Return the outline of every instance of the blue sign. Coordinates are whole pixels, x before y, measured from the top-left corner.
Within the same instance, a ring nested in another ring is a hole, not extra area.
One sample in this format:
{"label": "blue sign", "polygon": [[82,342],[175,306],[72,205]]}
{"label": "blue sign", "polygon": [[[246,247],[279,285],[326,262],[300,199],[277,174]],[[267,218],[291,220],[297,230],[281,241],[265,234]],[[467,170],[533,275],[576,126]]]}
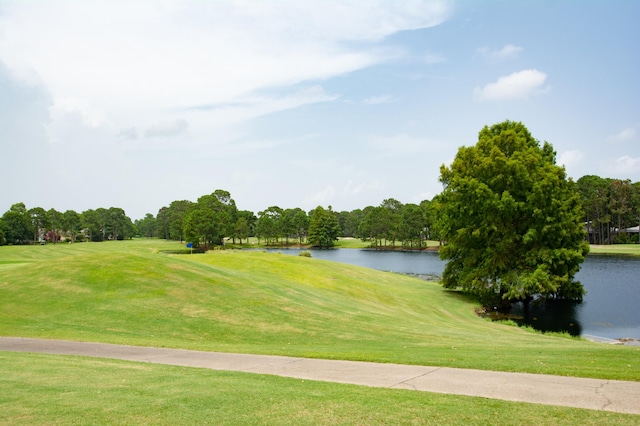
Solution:
{"label": "blue sign", "polygon": [[188,248],[192,248],[193,246],[193,244],[191,243],[187,243],[186,246]]}

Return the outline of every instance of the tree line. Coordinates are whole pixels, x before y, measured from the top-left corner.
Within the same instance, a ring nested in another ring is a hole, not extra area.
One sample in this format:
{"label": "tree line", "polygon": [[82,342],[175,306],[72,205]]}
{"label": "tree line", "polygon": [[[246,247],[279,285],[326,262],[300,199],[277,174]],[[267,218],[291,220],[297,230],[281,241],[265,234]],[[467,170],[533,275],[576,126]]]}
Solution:
{"label": "tree line", "polygon": [[8,211],[0,218],[0,244],[26,244],[51,242],[56,243],[63,240],[74,242],[79,241],[97,241],[130,239],[136,235],[136,229],[132,221],[125,213],[123,209],[117,207],[92,209],[79,213],[73,210],[62,212],[52,209],[46,210],[40,207],[28,209],[23,202],[12,205]]}
{"label": "tree line", "polygon": [[256,237],[259,243],[270,245],[308,244],[313,246],[330,247],[338,237],[351,237],[369,241],[372,247],[380,248],[403,247],[414,249],[425,248],[427,240],[438,238],[433,202],[426,200],[419,204],[404,204],[394,199],[386,199],[379,205],[351,211],[334,211],[330,205],[326,208],[319,206],[308,212],[300,208],[282,208],[274,205],[256,214],[250,211],[239,210],[227,191],[217,189],[213,194],[201,197],[195,202],[184,200],[173,201],[169,206],[162,207],[155,217],[150,213],[135,223],[140,235],[182,241],[189,241],[196,245],[210,246],[223,244],[226,237],[233,244],[246,242],[249,237]]}
{"label": "tree line", "polygon": [[[393,248],[424,249],[427,241],[441,239],[440,213],[437,207],[438,196],[418,204],[410,203],[404,204],[392,198],[384,200],[380,205],[347,211],[337,211],[319,206],[308,212],[300,208],[282,208],[275,205],[257,213],[238,209],[228,190],[216,190],[211,194],[200,197],[197,201],[177,200],[162,208],[154,215],[148,212],[144,218],[132,221],[120,207],[90,209],[80,213],[70,210],[64,212],[38,207],[27,209],[24,203],[15,203],[0,219],[0,244],[27,244],[66,241],[98,241],[127,239],[137,236],[193,242],[194,246],[209,247],[224,244],[227,238],[234,244],[245,244],[249,237],[256,237],[259,243],[270,245],[308,244],[313,246],[330,247],[337,237],[352,237],[367,241],[374,248]],[[623,231],[640,223],[640,182],[587,175],[577,180],[576,186],[581,198],[581,204],[588,242],[592,244],[605,244],[638,242],[638,234]]]}
{"label": "tree line", "polygon": [[629,180],[613,179],[590,175],[586,175],[576,181],[581,198],[585,224],[589,243],[596,244],[629,243],[638,242],[638,233],[629,233],[624,230],[640,225],[640,182],[633,183]]}

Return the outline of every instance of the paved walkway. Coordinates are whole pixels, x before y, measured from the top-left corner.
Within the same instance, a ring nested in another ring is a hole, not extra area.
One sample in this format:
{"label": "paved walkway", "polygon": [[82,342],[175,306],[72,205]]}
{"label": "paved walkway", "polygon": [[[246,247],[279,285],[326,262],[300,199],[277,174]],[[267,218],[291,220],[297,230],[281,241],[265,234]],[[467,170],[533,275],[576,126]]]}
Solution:
{"label": "paved walkway", "polygon": [[480,397],[627,413],[640,414],[640,382],[615,381],[520,373],[513,373],[451,368],[312,359],[288,357],[224,353],[92,343],[24,338],[0,337],[0,351],[35,352],[53,354],[85,356],[223,370],[275,375],[310,380],[326,381],[395,389],[405,389]]}

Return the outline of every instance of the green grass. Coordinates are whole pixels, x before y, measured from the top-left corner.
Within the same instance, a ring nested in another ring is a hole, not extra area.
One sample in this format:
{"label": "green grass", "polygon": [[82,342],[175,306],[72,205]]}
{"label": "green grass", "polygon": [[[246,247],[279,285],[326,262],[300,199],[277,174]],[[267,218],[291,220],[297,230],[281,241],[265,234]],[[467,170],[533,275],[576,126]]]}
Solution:
{"label": "green grass", "polygon": [[624,255],[640,256],[640,244],[616,244],[612,245],[590,245],[590,253],[595,254],[601,254]]}
{"label": "green grass", "polygon": [[340,248],[367,248],[370,246],[370,242],[365,242],[358,238],[346,237],[348,238],[341,238],[335,242],[335,247]]}
{"label": "green grass", "polygon": [[489,322],[474,315],[475,305],[456,292],[446,291],[436,284],[405,276],[311,258],[253,251],[220,251],[191,255],[161,255],[158,250],[181,248],[180,244],[154,240],[129,241],[20,247],[0,247],[0,263],[12,266],[4,268],[0,277],[0,335],[50,338],[190,349],[413,364],[566,375],[609,379],[640,380],[640,348],[603,345],[559,335],[544,335],[508,325]]}
{"label": "green grass", "polygon": [[489,424],[514,425],[597,425],[604,424],[627,425],[637,424],[638,416],[596,411],[402,390],[394,390],[328,383],[261,375],[78,357],[0,352],[0,423],[16,425],[103,424],[157,424],[328,425],[427,424],[450,425]]}
{"label": "green grass", "polygon": [[[158,251],[181,249],[184,245],[160,240],[131,241],[0,248],[0,335],[65,339],[193,349],[360,360],[532,372],[640,381],[640,348],[602,345],[560,335],[544,335],[478,318],[474,313],[475,305],[457,293],[443,290],[439,285],[404,276],[309,258],[259,252],[218,251],[193,255],[163,255]],[[485,424],[636,424],[638,416],[457,396],[306,381],[278,377],[76,357],[0,352],[0,424]]]}
{"label": "green grass", "polygon": [[[371,241],[362,241],[360,238],[344,237],[337,240],[335,244],[335,248],[371,248]],[[395,246],[392,246],[392,242],[388,242],[388,246],[384,249],[392,250],[394,249],[399,250],[403,248],[401,242],[396,242]],[[430,248],[435,248],[439,246],[439,241],[426,241],[426,246]]]}

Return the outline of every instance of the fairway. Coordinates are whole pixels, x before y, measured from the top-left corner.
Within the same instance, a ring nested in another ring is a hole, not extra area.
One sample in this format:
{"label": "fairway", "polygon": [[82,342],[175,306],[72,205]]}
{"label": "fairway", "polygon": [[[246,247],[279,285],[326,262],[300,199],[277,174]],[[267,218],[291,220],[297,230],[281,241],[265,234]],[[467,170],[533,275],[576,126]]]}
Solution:
{"label": "fairway", "polygon": [[136,240],[111,242],[12,247],[0,247],[0,260],[5,266],[0,283],[0,335],[36,337],[229,352],[235,352],[499,370],[640,381],[640,348],[597,344],[561,335],[545,335],[479,318],[473,312],[477,306],[456,292],[443,290],[439,285],[414,278],[316,259],[253,251],[218,250],[196,255],[159,255],[160,250],[179,249],[182,245],[161,240]]}

